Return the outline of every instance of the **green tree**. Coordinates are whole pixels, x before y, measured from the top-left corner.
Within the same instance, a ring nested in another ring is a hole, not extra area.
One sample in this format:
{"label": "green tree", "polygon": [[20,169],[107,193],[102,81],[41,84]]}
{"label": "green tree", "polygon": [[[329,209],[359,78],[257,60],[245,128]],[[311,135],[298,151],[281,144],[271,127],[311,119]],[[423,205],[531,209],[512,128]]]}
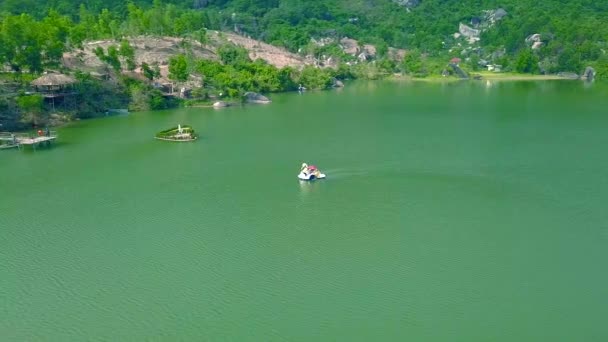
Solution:
{"label": "green tree", "polygon": [[422,57],[419,51],[415,50],[405,55],[402,65],[404,70],[408,74],[415,76],[420,76],[424,75],[424,67]]}
{"label": "green tree", "polygon": [[42,35],[43,32],[39,24],[29,15],[23,14],[18,16],[8,16],[2,20],[0,28],[0,51],[2,54],[0,61],[9,64],[13,70],[17,72],[28,71],[32,73],[37,73],[42,71],[43,67],[43,53],[44,51],[42,43],[44,39]]}
{"label": "green tree", "polygon": [[144,61],[141,65],[142,71],[144,76],[151,81],[156,77],[154,70],[145,62]]}
{"label": "green tree", "polygon": [[233,44],[226,44],[218,48],[217,52],[220,59],[224,64],[235,64],[251,62],[250,61],[247,49],[237,46]]}
{"label": "green tree", "polygon": [[135,51],[134,49],[126,39],[123,39],[120,45],[119,54],[124,60],[128,70],[132,71],[136,68],[135,59]]}
{"label": "green tree", "polygon": [[317,68],[313,66],[307,65],[301,72],[298,82],[308,89],[325,89],[331,86],[332,82],[332,77],[328,70]]}
{"label": "green tree", "polygon": [[44,98],[40,95],[25,95],[17,98],[17,104],[21,112],[21,121],[24,123],[31,123],[35,125],[38,125],[44,122],[47,118],[44,114],[43,102]]}
{"label": "green tree", "polygon": [[121,73],[121,65],[119,57],[119,52],[118,48],[114,45],[110,45],[107,50],[107,55],[104,51],[102,47],[97,47],[94,51],[95,55],[102,61],[111,66],[113,70],[117,73]]}
{"label": "green tree", "polygon": [[596,64],[595,68],[596,72],[596,77],[601,80],[608,80],[608,56],[607,54],[603,54],[599,59]]}
{"label": "green tree", "polygon": [[187,60],[185,55],[179,53],[179,55],[172,57],[169,62],[169,78],[173,80],[180,81],[186,81],[189,76],[188,65]]}
{"label": "green tree", "polygon": [[515,62],[515,71],[522,73],[539,73],[539,61],[537,56],[529,49],[523,49],[518,55]]}

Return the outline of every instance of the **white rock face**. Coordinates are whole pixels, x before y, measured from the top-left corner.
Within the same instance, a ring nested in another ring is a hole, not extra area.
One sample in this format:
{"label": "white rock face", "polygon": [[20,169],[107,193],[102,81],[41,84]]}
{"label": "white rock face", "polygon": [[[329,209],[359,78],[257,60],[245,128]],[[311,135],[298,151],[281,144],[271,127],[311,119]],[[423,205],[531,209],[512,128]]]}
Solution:
{"label": "white rock face", "polygon": [[403,6],[409,8],[419,5],[420,1],[421,0],[393,0],[393,2],[401,6]]}
{"label": "white rock face", "polygon": [[463,36],[467,37],[468,38],[475,37],[479,37],[480,33],[480,30],[474,29],[462,23],[460,23],[459,28],[459,33]]}
{"label": "white rock face", "polygon": [[525,39],[526,43],[537,42],[541,42],[541,35],[537,33],[536,33],[529,36]]}

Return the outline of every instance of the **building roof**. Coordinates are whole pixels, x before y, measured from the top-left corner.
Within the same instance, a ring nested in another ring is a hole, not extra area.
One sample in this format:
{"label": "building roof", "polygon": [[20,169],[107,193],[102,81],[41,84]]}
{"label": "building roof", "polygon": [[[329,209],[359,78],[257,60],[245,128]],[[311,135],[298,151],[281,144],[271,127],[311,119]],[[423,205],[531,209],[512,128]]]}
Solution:
{"label": "building roof", "polygon": [[56,73],[51,73],[42,76],[39,78],[31,82],[32,85],[37,86],[51,86],[64,85],[76,83],[76,80],[70,76],[62,74]]}

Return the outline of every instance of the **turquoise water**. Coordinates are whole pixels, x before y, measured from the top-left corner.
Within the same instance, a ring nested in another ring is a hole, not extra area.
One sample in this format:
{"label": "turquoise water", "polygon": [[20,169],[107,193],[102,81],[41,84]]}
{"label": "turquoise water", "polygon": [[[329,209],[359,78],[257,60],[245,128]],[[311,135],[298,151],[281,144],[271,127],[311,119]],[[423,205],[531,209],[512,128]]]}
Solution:
{"label": "turquoise water", "polygon": [[[188,340],[232,341],[391,340],[436,341],[598,341],[607,340],[608,256],[608,161],[605,150],[608,145],[607,85],[562,81],[526,82],[480,82],[454,83],[365,82],[348,84],[345,90],[273,95],[271,105],[142,113],[78,122],[59,130],[59,143],[49,149],[0,151],[0,339],[8,341],[165,341]],[[202,136],[194,143],[169,143],[152,140],[155,132],[179,124],[191,124]],[[316,164],[329,178],[312,183],[300,183],[296,178],[301,162]]]}

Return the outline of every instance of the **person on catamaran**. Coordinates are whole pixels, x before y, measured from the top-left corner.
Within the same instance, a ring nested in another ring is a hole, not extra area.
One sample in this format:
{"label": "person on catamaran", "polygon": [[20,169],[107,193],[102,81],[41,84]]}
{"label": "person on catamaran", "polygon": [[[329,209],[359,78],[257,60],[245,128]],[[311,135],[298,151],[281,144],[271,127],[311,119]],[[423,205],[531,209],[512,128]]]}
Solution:
{"label": "person on catamaran", "polygon": [[302,164],[301,172],[302,172],[307,175],[310,174],[312,174],[318,177],[320,173],[318,169],[315,165],[309,165],[305,163]]}
{"label": "person on catamaran", "polygon": [[322,179],[326,177],[326,175],[320,172],[320,171],[317,167],[313,165],[309,165],[305,163],[302,163],[302,166],[300,170],[300,174],[298,176],[299,179],[303,180],[307,180]]}
{"label": "person on catamaran", "polygon": [[316,176],[317,177],[318,177],[320,173],[317,167],[313,165],[310,165],[308,168],[309,173],[310,173]]}

